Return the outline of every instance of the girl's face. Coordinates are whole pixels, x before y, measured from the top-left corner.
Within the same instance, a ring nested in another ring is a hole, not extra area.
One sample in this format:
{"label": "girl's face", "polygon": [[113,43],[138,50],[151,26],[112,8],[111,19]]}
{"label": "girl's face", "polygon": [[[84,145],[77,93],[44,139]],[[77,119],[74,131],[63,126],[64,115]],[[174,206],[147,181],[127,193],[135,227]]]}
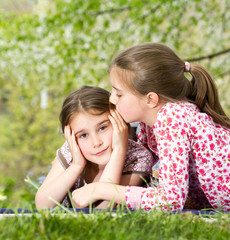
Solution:
{"label": "girl's face", "polygon": [[100,115],[93,115],[89,113],[85,112],[77,113],[70,123],[71,129],[75,131],[76,140],[79,146],[84,157],[89,161],[99,165],[106,165],[110,159],[112,151],[112,138],[113,130],[112,125],[108,118],[108,112]]}
{"label": "girl's face", "polygon": [[116,69],[118,68],[112,68],[110,72],[110,80],[112,87],[112,92],[110,98],[110,102],[113,103],[118,111],[127,123],[142,121],[143,119],[143,113],[145,105],[144,98],[142,98],[134,94],[123,84],[122,83],[126,79],[122,79],[122,74],[119,74],[119,70]]}

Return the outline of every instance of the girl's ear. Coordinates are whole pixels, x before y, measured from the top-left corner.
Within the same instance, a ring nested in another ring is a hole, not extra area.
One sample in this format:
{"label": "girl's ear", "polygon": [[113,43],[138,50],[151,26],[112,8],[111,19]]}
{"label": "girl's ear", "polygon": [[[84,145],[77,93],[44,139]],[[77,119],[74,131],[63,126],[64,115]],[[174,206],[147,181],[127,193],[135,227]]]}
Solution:
{"label": "girl's ear", "polygon": [[147,106],[150,108],[154,108],[158,105],[159,101],[159,97],[156,93],[152,92],[150,92],[146,95],[147,99]]}

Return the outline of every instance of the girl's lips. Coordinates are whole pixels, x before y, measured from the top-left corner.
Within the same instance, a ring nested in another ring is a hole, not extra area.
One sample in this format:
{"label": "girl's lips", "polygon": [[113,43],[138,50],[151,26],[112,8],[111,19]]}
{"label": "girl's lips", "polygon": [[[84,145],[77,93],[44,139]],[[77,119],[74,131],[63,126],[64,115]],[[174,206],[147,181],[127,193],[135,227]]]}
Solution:
{"label": "girl's lips", "polygon": [[104,152],[109,148],[107,148],[101,151],[96,153],[95,155],[100,156],[104,154]]}

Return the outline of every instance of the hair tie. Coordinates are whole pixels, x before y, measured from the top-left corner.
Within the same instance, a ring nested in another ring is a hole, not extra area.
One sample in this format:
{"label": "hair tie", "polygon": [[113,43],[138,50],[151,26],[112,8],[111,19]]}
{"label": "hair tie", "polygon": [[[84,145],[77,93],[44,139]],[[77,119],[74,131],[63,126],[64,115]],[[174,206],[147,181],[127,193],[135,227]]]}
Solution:
{"label": "hair tie", "polygon": [[190,70],[190,63],[186,61],[185,64],[185,72],[189,72]]}

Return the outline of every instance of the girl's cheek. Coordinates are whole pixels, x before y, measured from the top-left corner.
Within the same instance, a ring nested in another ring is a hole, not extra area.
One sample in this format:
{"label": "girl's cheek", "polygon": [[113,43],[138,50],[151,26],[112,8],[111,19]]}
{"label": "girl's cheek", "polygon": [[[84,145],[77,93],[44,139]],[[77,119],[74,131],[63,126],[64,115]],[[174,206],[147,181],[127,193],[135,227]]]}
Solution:
{"label": "girl's cheek", "polygon": [[85,154],[82,152],[85,152],[85,148],[86,148],[84,143],[80,140],[78,140],[78,145],[82,153]]}

